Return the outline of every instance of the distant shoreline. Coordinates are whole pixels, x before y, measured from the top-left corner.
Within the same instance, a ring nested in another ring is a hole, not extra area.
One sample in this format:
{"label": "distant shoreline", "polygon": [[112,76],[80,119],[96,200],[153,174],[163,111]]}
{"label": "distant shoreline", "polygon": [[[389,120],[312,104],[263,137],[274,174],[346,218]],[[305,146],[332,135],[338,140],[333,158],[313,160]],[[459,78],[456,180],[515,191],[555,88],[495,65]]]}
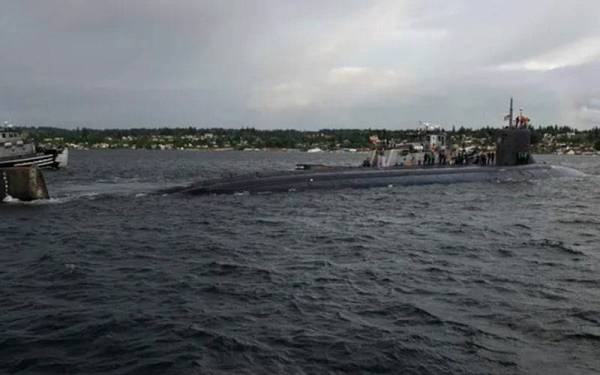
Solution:
{"label": "distant shoreline", "polygon": [[[424,129],[324,129],[316,131],[300,130],[261,130],[253,128],[230,129],[218,128],[167,128],[91,129],[87,128],[67,129],[48,127],[19,128],[38,144],[54,147],[67,147],[71,149],[186,149],[199,151],[256,150],[286,151],[291,150],[305,151],[310,150],[336,151],[347,150],[368,150],[372,148],[370,138],[375,137],[384,145],[410,144],[422,143],[424,136],[429,133]],[[556,125],[541,127],[530,127],[532,151],[539,154],[594,154],[600,151],[600,128],[581,130]],[[447,135],[449,145],[460,148],[486,149],[495,145],[498,127],[484,127],[475,129],[454,126],[451,130],[437,129]]]}
{"label": "distant shoreline", "polygon": [[[257,153],[261,152],[268,153],[311,153],[306,151],[297,149],[279,149],[275,148],[252,150],[242,150],[230,148],[200,149],[148,149],[142,148],[138,149],[124,148],[82,148],[73,150],[85,152],[90,151],[110,152],[119,151],[137,151],[160,152],[174,152],[181,151],[188,152],[211,153],[238,152]],[[600,151],[594,152],[576,152],[572,154],[567,153],[545,152],[534,152],[533,155],[542,155],[569,156],[586,156],[595,157],[600,156]],[[372,152],[372,150],[358,150],[354,151],[338,150],[324,150],[313,154],[368,154]]]}

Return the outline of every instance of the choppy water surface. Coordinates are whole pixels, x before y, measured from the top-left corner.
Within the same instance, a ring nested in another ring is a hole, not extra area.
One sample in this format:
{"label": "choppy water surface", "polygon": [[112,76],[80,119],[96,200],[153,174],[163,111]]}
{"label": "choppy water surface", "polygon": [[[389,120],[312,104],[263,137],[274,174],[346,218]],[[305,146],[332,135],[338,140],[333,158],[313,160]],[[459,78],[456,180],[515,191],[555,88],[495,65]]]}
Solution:
{"label": "choppy water surface", "polygon": [[72,152],[70,169],[46,174],[53,199],[42,203],[0,205],[0,373],[111,373],[120,374],[219,373],[254,374],[277,373],[568,373],[600,373],[600,178],[600,157],[539,157],[543,161],[573,166],[593,176],[579,179],[560,179],[514,184],[466,184],[256,195],[192,197],[148,194],[158,189],[230,173],[290,168],[297,162],[359,163],[362,154],[222,153],[126,151],[95,152]]}

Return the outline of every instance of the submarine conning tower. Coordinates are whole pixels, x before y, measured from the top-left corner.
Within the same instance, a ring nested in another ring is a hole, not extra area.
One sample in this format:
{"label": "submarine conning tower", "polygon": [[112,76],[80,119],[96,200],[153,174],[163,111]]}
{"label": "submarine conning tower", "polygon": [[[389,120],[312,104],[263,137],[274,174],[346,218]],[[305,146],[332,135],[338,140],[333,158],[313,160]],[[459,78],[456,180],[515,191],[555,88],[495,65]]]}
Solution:
{"label": "submarine conning tower", "polygon": [[534,161],[530,154],[530,148],[531,134],[529,129],[525,128],[508,128],[499,130],[496,142],[496,166],[510,166],[526,164],[532,164]]}
{"label": "submarine conning tower", "polygon": [[527,164],[532,164],[534,161],[530,154],[531,131],[527,128],[530,121],[528,117],[524,116],[521,109],[519,114],[513,121],[513,98],[510,97],[509,114],[505,116],[504,120],[508,120],[508,127],[498,131],[496,142],[496,166],[511,166]]}

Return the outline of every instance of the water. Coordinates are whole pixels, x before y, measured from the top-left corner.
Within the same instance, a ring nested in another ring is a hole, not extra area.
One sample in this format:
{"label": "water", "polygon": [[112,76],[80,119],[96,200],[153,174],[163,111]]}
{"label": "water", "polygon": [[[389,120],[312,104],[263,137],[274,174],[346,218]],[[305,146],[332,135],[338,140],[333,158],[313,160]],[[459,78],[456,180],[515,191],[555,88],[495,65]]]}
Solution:
{"label": "water", "polygon": [[514,184],[463,184],[256,195],[195,197],[151,194],[157,190],[223,174],[291,168],[298,162],[358,163],[365,155],[349,154],[153,152],[149,151],[72,152],[70,169],[45,173],[53,200],[33,203],[13,203],[0,206],[0,373],[220,374],[311,373],[565,373],[592,374],[600,371],[600,157],[540,157],[541,161],[573,166],[591,175],[580,179],[560,179]]}

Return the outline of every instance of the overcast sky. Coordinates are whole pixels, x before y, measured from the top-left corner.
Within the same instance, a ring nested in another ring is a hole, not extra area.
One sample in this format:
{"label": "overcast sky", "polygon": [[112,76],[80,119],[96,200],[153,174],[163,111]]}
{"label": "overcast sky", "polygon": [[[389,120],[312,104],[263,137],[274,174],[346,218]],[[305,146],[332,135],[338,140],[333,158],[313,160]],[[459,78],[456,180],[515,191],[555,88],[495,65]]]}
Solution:
{"label": "overcast sky", "polygon": [[339,1],[309,0],[296,1],[104,0],[0,0],[0,118],[22,125],[75,127],[208,126],[306,129],[364,127],[415,128],[420,120],[451,126],[501,126],[511,94],[535,124],[566,124],[584,129],[600,124],[600,0],[526,0]]}

